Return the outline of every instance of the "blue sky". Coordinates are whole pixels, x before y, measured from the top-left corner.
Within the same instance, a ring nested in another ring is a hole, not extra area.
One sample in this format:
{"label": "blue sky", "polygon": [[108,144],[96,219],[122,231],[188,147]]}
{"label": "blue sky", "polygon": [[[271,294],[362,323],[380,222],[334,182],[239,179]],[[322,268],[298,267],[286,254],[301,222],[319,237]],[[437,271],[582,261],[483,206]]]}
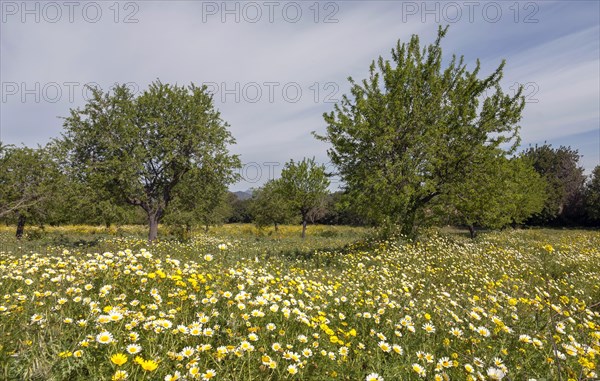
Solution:
{"label": "blue sky", "polygon": [[380,55],[387,57],[398,39],[406,42],[412,34],[418,34],[423,44],[433,41],[439,24],[451,26],[443,44],[445,56],[464,55],[471,69],[477,57],[482,61],[482,74],[490,73],[503,59],[507,60],[503,85],[505,91],[513,91],[515,84],[524,84],[527,103],[521,123],[522,146],[547,142],[556,145],[570,145],[584,155],[581,164],[589,171],[600,162],[600,2],[594,1],[487,1],[427,1],[226,2],[174,1],[73,2],[67,7],[64,2],[12,1],[1,0],[0,34],[0,80],[2,87],[0,110],[0,139],[5,143],[33,145],[45,143],[61,133],[61,117],[85,102],[84,84],[95,83],[108,90],[114,83],[130,83],[133,89],[141,91],[159,77],[163,82],[207,84],[215,93],[215,102],[238,142],[232,148],[247,166],[241,172],[247,178],[232,188],[237,191],[257,186],[278,173],[287,160],[313,156],[327,166],[326,145],[315,140],[309,133],[325,131],[322,113],[331,110],[335,101],[348,91],[347,76],[360,79],[367,76],[369,63]]}

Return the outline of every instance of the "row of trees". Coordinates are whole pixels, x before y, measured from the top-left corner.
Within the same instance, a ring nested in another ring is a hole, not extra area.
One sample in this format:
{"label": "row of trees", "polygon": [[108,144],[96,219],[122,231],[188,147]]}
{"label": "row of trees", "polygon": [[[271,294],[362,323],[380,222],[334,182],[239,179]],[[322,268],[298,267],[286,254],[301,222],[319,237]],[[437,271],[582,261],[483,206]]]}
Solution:
{"label": "row of trees", "polygon": [[[255,191],[247,212],[259,226],[275,225],[296,217],[302,222],[304,238],[307,222],[325,218],[383,226],[391,233],[398,227],[403,234],[414,235],[418,226],[450,223],[468,226],[473,237],[477,226],[496,228],[522,223],[557,224],[599,221],[598,167],[587,185],[577,152],[568,147],[535,146],[519,153],[519,123],[525,104],[521,89],[513,95],[505,94],[500,85],[505,61],[490,75],[481,77],[479,60],[470,72],[462,57],[453,56],[446,68],[442,68],[442,41],[448,29],[440,28],[435,42],[422,48],[417,35],[392,49],[392,61],[381,58],[371,64],[368,78],[358,82],[350,78],[351,90],[331,112],[324,114],[326,132],[315,137],[330,144],[328,154],[344,184],[343,192],[329,197],[326,171],[312,159],[287,162],[280,179],[274,179]],[[238,179],[239,158],[228,151],[235,142],[206,87],[169,85],[156,81],[137,98],[125,85],[115,87],[110,93],[91,88],[93,96],[83,108],[74,109],[64,120],[64,134],[41,149],[0,146],[0,218],[16,220],[20,237],[26,220],[57,224],[67,222],[106,223],[144,218],[149,225],[149,241],[157,239],[159,222],[179,225],[188,230],[195,225],[209,226],[225,219],[241,204],[228,195],[227,187]]]}
{"label": "row of trees", "polygon": [[[72,223],[104,224],[108,226],[114,224],[149,222],[149,240],[155,239],[157,235],[157,224],[162,221],[172,226],[178,226],[189,232],[193,226],[201,225],[207,228],[212,225],[235,220],[234,211],[238,198],[227,190],[228,177],[213,171],[200,172],[201,168],[195,167],[172,192],[146,195],[144,200],[145,192],[134,196],[123,192],[131,183],[118,186],[113,181],[108,181],[111,175],[102,174],[98,165],[94,171],[87,172],[85,168],[73,172],[65,162],[64,141],[59,144],[53,143],[45,147],[35,149],[24,147],[0,146],[0,201],[0,220],[17,223],[17,239],[22,237],[26,220],[32,223],[57,225]],[[286,163],[280,179],[270,181],[261,188],[255,190],[249,207],[245,206],[245,213],[250,216],[248,222],[253,221],[260,227],[273,224],[277,230],[278,224],[286,222],[302,222],[302,237],[305,237],[307,224],[324,215],[328,193],[329,182],[324,166],[316,164],[314,159],[304,159],[298,163],[293,160]],[[158,207],[152,207],[152,202],[158,203]],[[130,206],[141,206],[137,210]],[[131,159],[123,158],[121,163]],[[93,178],[83,178],[84,174]],[[152,190],[147,184],[145,189]]]}
{"label": "row of trees", "polygon": [[[158,224],[164,219],[189,223],[209,217],[227,192],[228,185],[237,180],[234,170],[240,166],[238,157],[229,153],[228,148],[234,141],[205,87],[168,85],[156,81],[138,98],[124,85],[115,87],[112,93],[104,93],[97,89],[91,89],[93,95],[84,108],[71,110],[71,116],[64,118],[64,133],[45,147],[36,149],[3,147],[1,176],[2,192],[1,216],[16,215],[22,227],[27,217],[59,224],[62,217],[72,216],[68,209],[75,210],[90,223],[99,219],[108,224],[131,213],[130,205],[142,211],[149,226],[149,241],[156,240],[158,233]],[[61,215],[49,216],[52,210],[59,210]],[[17,236],[23,233],[18,229]]]}
{"label": "row of trees", "polygon": [[[452,192],[442,196],[422,212],[421,220],[416,222],[413,227],[428,223],[466,226],[475,237],[477,227],[500,228],[510,225],[545,226],[600,226],[600,164],[587,179],[578,163],[581,156],[569,147],[553,148],[550,144],[539,146],[530,147],[509,159],[497,158],[478,176],[467,178],[462,183],[458,183]],[[229,222],[255,222],[259,227],[271,225],[277,230],[277,224],[296,221],[298,217],[298,210],[291,207],[290,198],[281,188],[281,179],[269,181],[262,187],[255,190],[251,199],[233,201]],[[317,223],[334,224],[377,225],[377,221],[357,210],[356,197],[348,192],[337,192],[332,194],[321,194],[313,204],[303,220]]]}
{"label": "row of trees", "polygon": [[[569,147],[554,148],[548,144],[528,148],[508,163],[504,161],[497,161],[496,176],[504,176],[502,188],[488,178],[475,186],[465,182],[457,197],[459,208],[453,209],[441,204],[429,211],[434,217],[431,222],[439,224],[466,225],[474,236],[476,226],[496,228],[512,224],[558,226],[600,226],[600,165],[587,179],[578,163],[580,155]],[[203,183],[186,182],[177,191],[168,212],[161,221],[176,228],[187,237],[192,227],[202,225],[207,229],[212,225],[228,222],[254,223],[260,228],[272,226],[277,232],[279,223],[302,223],[304,238],[307,223],[358,225],[369,225],[375,222],[356,211],[348,193],[341,191],[329,193],[327,174],[323,166],[317,165],[313,159],[305,159],[300,162],[289,161],[285,166],[281,178],[272,180],[254,190],[251,199],[240,199],[217,182]],[[39,149],[8,147],[0,147],[1,220],[17,224],[17,237],[23,236],[25,222],[44,224],[138,224],[148,221],[144,212],[113,201],[108,193],[101,188],[94,188],[65,176],[59,169],[49,147]],[[204,189],[203,195],[197,194],[196,189]],[[201,176],[193,176],[194,181],[199,181]]]}

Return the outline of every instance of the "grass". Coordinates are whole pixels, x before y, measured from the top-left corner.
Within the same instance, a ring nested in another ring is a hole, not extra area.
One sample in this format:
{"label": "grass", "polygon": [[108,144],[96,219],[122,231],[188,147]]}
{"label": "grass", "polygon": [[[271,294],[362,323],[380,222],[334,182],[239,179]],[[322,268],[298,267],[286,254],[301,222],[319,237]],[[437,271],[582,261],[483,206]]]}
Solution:
{"label": "grass", "polygon": [[0,228],[0,286],[4,293],[0,306],[0,378],[10,380],[45,380],[124,379],[137,380],[204,379],[229,380],[447,380],[580,380],[597,378],[600,346],[600,232],[590,231],[537,229],[484,232],[474,242],[455,231],[429,231],[418,242],[370,241],[371,231],[362,228],[310,226],[307,240],[301,240],[298,225],[260,231],[249,225],[228,225],[211,229],[208,234],[194,231],[190,240],[181,243],[170,236],[149,247],[143,227],[112,228],[77,226],[28,230],[28,238],[15,243],[12,229]]}

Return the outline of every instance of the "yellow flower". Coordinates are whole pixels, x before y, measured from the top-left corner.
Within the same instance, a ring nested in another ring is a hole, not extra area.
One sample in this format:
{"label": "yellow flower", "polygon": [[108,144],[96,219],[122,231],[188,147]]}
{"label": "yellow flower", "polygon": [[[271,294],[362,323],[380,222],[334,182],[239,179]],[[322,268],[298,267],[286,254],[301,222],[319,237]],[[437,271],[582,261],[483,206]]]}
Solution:
{"label": "yellow flower", "polygon": [[110,358],[112,362],[118,366],[120,366],[124,364],[128,361],[128,359],[126,355],[122,353],[118,353],[116,354],[115,354]]}
{"label": "yellow flower", "polygon": [[143,359],[140,361],[138,361],[139,365],[141,366],[143,370],[148,371],[152,371],[156,370],[158,366],[158,362],[157,362],[153,360],[143,360]]}

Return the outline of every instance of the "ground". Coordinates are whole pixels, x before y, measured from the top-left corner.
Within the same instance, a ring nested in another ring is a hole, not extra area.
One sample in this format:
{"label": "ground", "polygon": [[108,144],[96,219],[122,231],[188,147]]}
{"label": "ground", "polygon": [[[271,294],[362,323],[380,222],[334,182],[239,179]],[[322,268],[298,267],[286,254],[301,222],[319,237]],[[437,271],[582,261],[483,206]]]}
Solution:
{"label": "ground", "polygon": [[283,227],[278,234],[268,229],[259,232],[250,225],[227,225],[205,233],[197,232],[185,243],[167,239],[148,246],[141,227],[101,228],[78,226],[40,229],[32,228],[22,242],[13,241],[11,228],[0,229],[0,378],[11,380],[75,380],[92,379],[169,380],[179,379],[224,380],[465,380],[578,380],[598,378],[600,352],[600,231],[532,229],[482,233],[475,241],[452,231],[429,230],[416,241],[374,241],[366,228],[310,226],[305,242],[298,238],[300,227]]}

